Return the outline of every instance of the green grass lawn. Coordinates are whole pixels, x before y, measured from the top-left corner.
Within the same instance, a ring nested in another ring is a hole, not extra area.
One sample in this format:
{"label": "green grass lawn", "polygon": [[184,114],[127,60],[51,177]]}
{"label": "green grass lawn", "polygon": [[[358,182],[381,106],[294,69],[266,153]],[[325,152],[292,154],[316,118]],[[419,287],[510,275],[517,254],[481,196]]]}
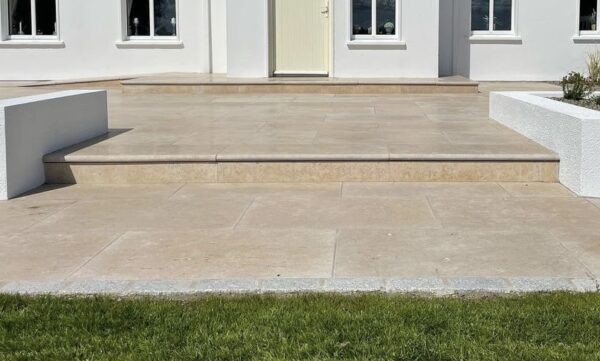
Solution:
{"label": "green grass lawn", "polygon": [[25,297],[0,295],[0,360],[314,360],[600,360],[600,295],[549,294],[518,297],[501,297],[470,299],[450,298],[424,298],[380,295],[338,296],[333,295],[218,297],[199,298],[190,300],[138,299]]}

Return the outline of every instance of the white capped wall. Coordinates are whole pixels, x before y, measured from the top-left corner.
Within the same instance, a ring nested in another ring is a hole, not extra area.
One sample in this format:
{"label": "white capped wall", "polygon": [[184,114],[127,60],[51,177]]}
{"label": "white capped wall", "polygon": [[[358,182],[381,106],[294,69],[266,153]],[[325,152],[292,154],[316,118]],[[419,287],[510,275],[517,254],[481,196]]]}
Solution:
{"label": "white capped wall", "polygon": [[368,47],[356,47],[346,45],[350,28],[348,21],[348,7],[350,3],[348,0],[334,0],[334,37],[333,76],[340,77],[438,77],[439,0],[402,0],[402,18],[401,22],[403,38],[406,42],[406,48],[373,45]]}
{"label": "white capped wall", "polygon": [[[5,42],[0,44],[0,79],[15,80],[65,79],[130,75],[148,73],[171,72],[209,72],[208,29],[207,14],[208,0],[179,0],[179,34],[183,46],[118,47],[116,43],[122,39],[121,10],[121,0],[59,0],[60,37],[64,44],[64,48],[38,46],[11,47]],[[215,68],[222,69],[222,59],[218,56],[215,62]]]}
{"label": "white capped wall", "polygon": [[558,80],[571,70],[584,71],[587,53],[597,48],[600,49],[600,41],[580,43],[573,40],[578,28],[577,0],[517,0],[517,34],[522,40],[518,42],[504,42],[500,41],[478,42],[469,41],[470,29],[469,4],[470,0],[456,0],[455,22],[457,21],[455,32],[455,71],[476,80]]}

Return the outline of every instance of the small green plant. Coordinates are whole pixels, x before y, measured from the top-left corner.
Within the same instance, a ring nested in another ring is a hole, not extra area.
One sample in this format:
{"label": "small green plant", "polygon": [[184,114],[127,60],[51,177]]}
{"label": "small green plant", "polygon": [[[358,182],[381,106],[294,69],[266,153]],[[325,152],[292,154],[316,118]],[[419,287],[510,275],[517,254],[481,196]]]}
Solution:
{"label": "small green plant", "polygon": [[588,69],[589,79],[594,87],[600,85],[600,51],[596,50],[595,52],[588,54],[587,67]]}
{"label": "small green plant", "polygon": [[600,95],[594,95],[590,97],[590,101],[597,106],[600,106]]}
{"label": "small green plant", "polygon": [[592,85],[589,79],[587,79],[580,73],[575,72],[571,72],[566,76],[562,79],[561,84],[563,91],[563,95],[565,99],[572,100],[581,100],[589,96],[592,90]]}

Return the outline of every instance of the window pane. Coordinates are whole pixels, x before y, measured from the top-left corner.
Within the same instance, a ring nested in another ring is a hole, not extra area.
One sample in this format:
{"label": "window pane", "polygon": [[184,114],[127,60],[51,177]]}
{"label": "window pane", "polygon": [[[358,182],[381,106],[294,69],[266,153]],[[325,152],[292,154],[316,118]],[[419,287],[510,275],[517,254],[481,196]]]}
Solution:
{"label": "window pane", "polygon": [[128,28],[127,32],[128,36],[150,36],[150,17],[149,0],[127,0],[127,10]]}
{"label": "window pane", "polygon": [[512,0],[494,0],[494,30],[499,31],[508,31],[512,30]]}
{"label": "window pane", "polygon": [[382,35],[396,35],[396,0],[377,0],[376,16],[377,18],[377,34]]}
{"label": "window pane", "polygon": [[31,18],[31,4],[30,0],[8,0],[9,24],[9,35],[32,35]]}
{"label": "window pane", "polygon": [[490,1],[488,0],[472,0],[472,16],[472,31],[486,31],[490,29],[489,23]]}
{"label": "window pane", "polygon": [[580,30],[587,31],[593,31],[597,30],[597,0],[581,0],[580,21]]}
{"label": "window pane", "polygon": [[176,36],[176,20],[177,22],[176,13],[176,0],[154,0],[154,7],[155,35],[160,36]]}
{"label": "window pane", "polygon": [[36,27],[37,35],[56,35],[56,0],[36,0]]}
{"label": "window pane", "polygon": [[353,34],[355,35],[372,34],[372,0],[353,0],[352,2],[353,6],[352,10],[353,18]]}

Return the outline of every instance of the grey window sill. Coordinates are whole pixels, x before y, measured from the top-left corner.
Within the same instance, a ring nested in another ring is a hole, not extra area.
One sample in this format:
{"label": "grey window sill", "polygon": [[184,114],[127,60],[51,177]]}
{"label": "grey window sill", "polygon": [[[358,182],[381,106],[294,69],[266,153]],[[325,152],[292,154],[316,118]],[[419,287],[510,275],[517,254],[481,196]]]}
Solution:
{"label": "grey window sill", "polygon": [[176,49],[180,49],[184,47],[183,41],[177,40],[157,40],[154,39],[150,40],[132,40],[118,41],[114,44],[121,49],[142,48],[170,49],[168,48]]}
{"label": "grey window sill", "polygon": [[406,41],[402,40],[386,40],[375,39],[371,40],[350,40],[345,43],[350,48],[397,48],[406,49]]}
{"label": "grey window sill", "polygon": [[494,44],[499,44],[503,43],[512,44],[522,44],[522,37],[515,35],[498,35],[491,34],[487,35],[473,35],[468,38],[471,43]]}
{"label": "grey window sill", "polygon": [[593,34],[587,35],[579,34],[581,35],[576,35],[572,38],[575,43],[600,43],[600,34]]}
{"label": "grey window sill", "polygon": [[65,48],[65,43],[60,40],[31,40],[6,40],[0,41],[0,48]]}

